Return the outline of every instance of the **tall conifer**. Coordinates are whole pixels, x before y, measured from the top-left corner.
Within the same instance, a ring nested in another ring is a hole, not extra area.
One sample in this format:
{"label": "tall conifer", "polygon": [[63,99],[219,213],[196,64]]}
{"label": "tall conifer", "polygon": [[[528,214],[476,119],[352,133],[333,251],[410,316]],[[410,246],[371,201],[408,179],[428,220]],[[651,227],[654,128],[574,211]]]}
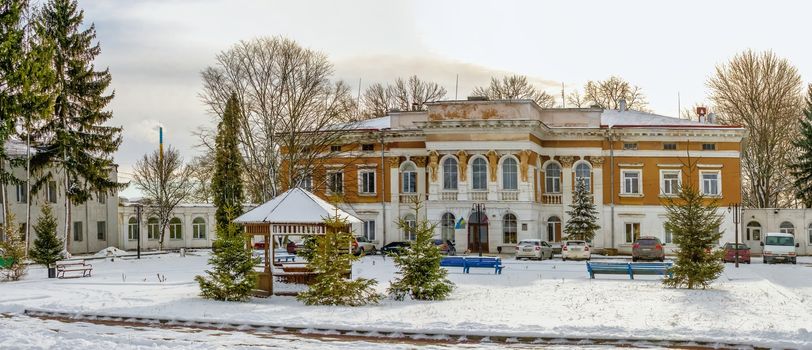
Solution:
{"label": "tall conifer", "polygon": [[39,13],[38,22],[42,30],[42,38],[53,45],[53,54],[50,64],[56,76],[53,86],[54,106],[53,116],[40,124],[35,132],[41,148],[32,159],[32,168],[43,170],[57,168],[58,172],[45,172],[43,180],[57,176],[62,176],[61,190],[65,192],[65,249],[69,250],[71,240],[71,204],[81,204],[98,194],[117,190],[123,185],[110,178],[110,173],[115,166],[112,157],[121,143],[121,128],[103,125],[112,118],[112,112],[104,110],[114,97],[114,93],[106,93],[112,79],[108,69],[96,71],[93,62],[100,51],[99,43],[94,43],[96,35],[93,23],[87,29],[80,28],[83,23],[83,11],[79,10],[76,0],[50,0]]}
{"label": "tall conifer", "polygon": [[595,205],[592,200],[592,197],[588,190],[586,182],[580,178],[576,183],[575,190],[573,194],[573,202],[570,206],[571,210],[566,212],[570,217],[565,226],[564,231],[567,235],[568,239],[577,239],[591,241],[594,237],[595,233],[600,227],[597,223],[597,216],[598,212]]}
{"label": "tall conifer", "polygon": [[812,208],[812,83],[807,88],[807,95],[805,99],[805,106],[803,110],[804,117],[800,121],[800,137],[792,142],[799,150],[798,155],[795,161],[792,165],[792,174],[794,177],[794,183],[796,191],[796,197],[803,202],[806,208]]}
{"label": "tall conifer", "polygon": [[237,134],[239,126],[238,122],[240,113],[239,105],[236,94],[232,94],[227,102],[221,121],[218,126],[218,132],[216,137],[215,156],[215,168],[211,183],[211,188],[213,196],[213,202],[217,208],[215,216],[216,224],[220,231],[231,232],[223,229],[229,224],[229,214],[237,217],[242,214],[243,193],[242,178],[242,157],[239,150]]}

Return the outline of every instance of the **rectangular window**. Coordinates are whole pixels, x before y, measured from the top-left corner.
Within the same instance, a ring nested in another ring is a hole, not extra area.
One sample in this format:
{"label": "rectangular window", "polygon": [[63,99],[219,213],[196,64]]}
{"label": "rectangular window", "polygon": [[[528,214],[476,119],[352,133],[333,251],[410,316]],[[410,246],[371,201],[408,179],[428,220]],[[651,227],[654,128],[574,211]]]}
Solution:
{"label": "rectangular window", "polygon": [[328,193],[343,193],[343,173],[338,171],[328,172]]}
{"label": "rectangular window", "polygon": [[663,143],[663,150],[676,150],[677,148],[677,147],[676,143]]}
{"label": "rectangular window", "polygon": [[637,150],[638,148],[638,144],[636,143],[623,143],[623,149],[626,150]]}
{"label": "rectangular window", "polygon": [[73,225],[73,235],[74,241],[83,241],[83,227],[82,222],[74,222]]}
{"label": "rectangular window", "polygon": [[155,240],[159,239],[160,235],[158,222],[157,219],[152,219],[147,223],[148,235],[148,239],[151,240]]}
{"label": "rectangular window", "polygon": [[632,194],[637,195],[641,194],[641,184],[642,170],[622,170],[621,173],[622,180],[621,187],[622,185],[621,194]]}
{"label": "rectangular window", "polygon": [[342,145],[331,145],[330,147],[330,151],[333,152],[341,152]]}
{"label": "rectangular window", "polygon": [[375,222],[374,220],[370,220],[368,221],[364,221],[363,225],[364,237],[365,237],[370,241],[374,241],[375,239]]}
{"label": "rectangular window", "polygon": [[17,184],[16,187],[16,198],[18,203],[27,203],[28,201],[28,196],[26,184]]}
{"label": "rectangular window", "polygon": [[716,171],[711,172],[700,172],[700,186],[703,195],[714,196],[720,195],[720,172]]}
{"label": "rectangular window", "polygon": [[640,235],[640,223],[625,223],[625,235],[626,243],[632,243],[638,239]]}
{"label": "rectangular window", "polygon": [[375,171],[366,170],[360,172],[360,184],[359,193],[364,194],[373,194],[376,192],[375,181]]}
{"label": "rectangular window", "polygon": [[97,239],[102,241],[106,240],[106,222],[104,221],[98,221],[97,224]]}
{"label": "rectangular window", "polygon": [[106,204],[106,193],[104,192],[97,192],[97,198],[99,203],[102,204]]}
{"label": "rectangular window", "polygon": [[680,170],[661,170],[661,195],[668,196],[674,196],[678,194],[681,182],[680,175],[681,174]]}
{"label": "rectangular window", "polygon": [[51,203],[57,203],[57,185],[56,181],[49,181],[48,184],[47,189],[47,193],[48,201]]}
{"label": "rectangular window", "polygon": [[373,151],[374,149],[374,144],[362,144],[362,151]]}
{"label": "rectangular window", "polygon": [[416,172],[412,171],[407,171],[402,173],[402,193],[416,193]]}
{"label": "rectangular window", "polygon": [[715,144],[711,143],[706,143],[702,144],[702,150],[705,151],[711,151],[716,150]]}
{"label": "rectangular window", "polygon": [[671,231],[669,230],[664,226],[664,236],[663,243],[667,243],[668,244],[672,243],[673,239],[673,235]]}
{"label": "rectangular window", "polygon": [[299,183],[299,187],[312,192],[312,174],[308,173],[308,174],[303,175]]}

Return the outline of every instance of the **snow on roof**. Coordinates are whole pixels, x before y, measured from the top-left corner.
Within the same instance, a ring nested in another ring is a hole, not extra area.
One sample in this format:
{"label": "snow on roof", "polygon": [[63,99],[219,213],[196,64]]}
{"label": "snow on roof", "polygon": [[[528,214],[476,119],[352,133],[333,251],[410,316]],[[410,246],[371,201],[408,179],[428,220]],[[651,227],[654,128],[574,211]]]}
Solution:
{"label": "snow on roof", "polygon": [[323,223],[325,217],[333,217],[337,214],[340,218],[347,220],[350,224],[363,222],[356,217],[340,209],[336,212],[337,207],[333,206],[312,193],[300,188],[293,188],[265,203],[238,217],[234,221],[240,223],[299,223],[312,224]]}
{"label": "snow on roof", "polygon": [[[6,155],[10,157],[25,157],[27,148],[26,143],[20,140],[10,139],[5,142],[4,147]],[[36,154],[36,148],[32,147],[30,151],[32,155]]]}
{"label": "snow on roof", "polygon": [[335,127],[340,130],[342,129],[363,130],[379,130],[383,129],[390,128],[391,124],[390,116],[387,116],[375,118],[348,123],[339,124]]}
{"label": "snow on roof", "polygon": [[629,110],[624,111],[614,110],[603,110],[601,117],[601,126],[660,126],[683,127],[726,127],[722,125],[703,123],[696,121],[671,117],[644,112]]}

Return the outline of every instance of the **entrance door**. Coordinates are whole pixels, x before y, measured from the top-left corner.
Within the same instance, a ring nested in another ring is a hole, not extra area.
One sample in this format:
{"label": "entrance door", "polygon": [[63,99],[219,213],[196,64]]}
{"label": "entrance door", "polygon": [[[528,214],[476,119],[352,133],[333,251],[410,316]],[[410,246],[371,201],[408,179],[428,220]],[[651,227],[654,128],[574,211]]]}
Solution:
{"label": "entrance door", "polygon": [[474,213],[469,216],[468,233],[468,250],[473,253],[478,253],[480,252],[485,253],[489,252],[488,243],[488,219],[486,214],[483,212],[480,214],[481,218],[477,218],[477,213]]}
{"label": "entrance door", "polygon": [[552,216],[548,220],[547,227],[547,231],[548,237],[547,238],[548,242],[561,242],[561,220],[556,216]]}
{"label": "entrance door", "polygon": [[743,239],[743,241],[747,246],[751,248],[751,253],[761,253],[762,249],[760,242],[762,238],[762,229],[761,224],[755,221],[750,221],[747,225]]}

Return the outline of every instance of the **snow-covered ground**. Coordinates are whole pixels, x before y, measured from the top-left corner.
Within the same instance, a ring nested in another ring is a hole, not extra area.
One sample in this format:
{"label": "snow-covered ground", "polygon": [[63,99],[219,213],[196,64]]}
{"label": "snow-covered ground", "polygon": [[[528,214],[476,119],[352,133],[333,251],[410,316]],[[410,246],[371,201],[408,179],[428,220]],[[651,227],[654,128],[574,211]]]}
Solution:
{"label": "snow-covered ground", "polygon": [[[147,256],[140,260],[92,261],[95,275],[91,278],[48,280],[42,268],[33,268],[23,281],[0,284],[0,313],[21,313],[27,308],[126,316],[156,317],[175,319],[261,323],[278,326],[360,329],[390,331],[493,335],[519,337],[574,337],[692,340],[750,344],[769,347],[812,348],[812,259],[803,256],[797,265],[764,265],[757,259],[736,269],[729,263],[723,275],[708,291],[690,291],[663,288],[658,277],[646,276],[632,281],[623,276],[600,275],[595,281],[589,279],[583,262],[563,262],[559,260],[532,262],[506,260],[503,275],[494,275],[492,270],[476,269],[470,274],[462,274],[460,269],[450,269],[450,279],[458,285],[449,300],[440,302],[401,302],[387,300],[379,305],[355,308],[305,306],[291,297],[276,297],[243,303],[216,302],[200,299],[194,277],[207,267],[205,252],[184,257],[174,254]],[[353,275],[379,279],[379,290],[384,291],[395,274],[390,259],[370,255],[354,265]],[[0,321],[12,325],[19,316]]]}

